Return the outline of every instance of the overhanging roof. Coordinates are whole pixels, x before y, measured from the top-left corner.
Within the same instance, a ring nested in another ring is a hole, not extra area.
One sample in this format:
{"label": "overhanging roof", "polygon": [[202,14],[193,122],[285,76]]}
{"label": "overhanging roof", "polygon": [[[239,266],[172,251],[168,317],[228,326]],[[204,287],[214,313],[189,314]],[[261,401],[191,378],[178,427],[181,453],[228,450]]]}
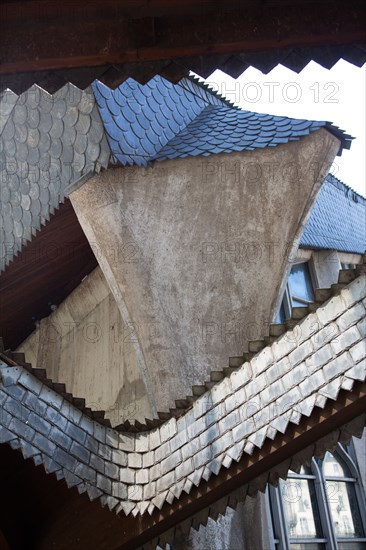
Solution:
{"label": "overhanging roof", "polygon": [[345,149],[349,149],[353,138],[330,122],[302,120],[256,113],[236,108],[195,78],[185,78],[176,85],[157,75],[145,86],[129,79],[114,91],[97,81],[84,92],[69,83],[52,96],[35,85],[18,97],[10,91],[0,94],[0,182],[2,202],[0,216],[0,272],[10,262],[65,198],[74,184],[89,175],[108,167],[110,158],[123,164],[147,165],[155,161],[200,155],[205,156],[277,146],[302,139],[311,133],[324,128],[340,140],[339,154]]}
{"label": "overhanging roof", "polygon": [[1,34],[0,81],[2,89],[8,87],[19,93],[36,83],[52,93],[69,81],[84,89],[98,78],[113,88],[130,76],[143,84],[158,73],[175,82],[192,70],[204,78],[218,68],[237,78],[248,66],[254,66],[266,73],[280,63],[299,73],[311,59],[330,69],[341,57],[360,67],[366,59],[364,20],[365,16],[364,2],[356,0],[346,4],[342,0],[315,2],[304,0],[282,0],[263,2],[255,0],[241,4],[233,0],[220,1],[216,0],[165,2],[161,0],[134,2],[127,0],[95,0],[91,2],[69,0],[59,3],[36,0],[9,0],[1,4],[2,30]]}
{"label": "overhanging roof", "polygon": [[[198,524],[210,514],[224,513],[233,490],[236,501],[264,489],[267,483],[277,483],[279,476],[286,476],[289,469],[296,469],[315,453],[320,455],[340,441],[348,441],[351,435],[360,434],[365,423],[366,378],[365,313],[365,275],[360,267],[361,275],[302,321],[298,327],[285,334],[203,395],[178,419],[171,419],[152,431],[139,434],[123,434],[94,422],[72,403],[22,367],[14,365],[3,355],[0,370],[0,396],[3,410],[0,419],[0,441],[22,451],[24,456],[44,465],[46,472],[56,474],[57,479],[65,479],[68,486],[77,488],[121,515],[121,530],[111,536],[105,531],[93,534],[97,538],[102,536],[107,548],[134,548],[166,531],[181,521],[187,522],[188,529],[196,523],[192,514],[198,514]],[[44,546],[55,540],[56,548],[65,548],[77,530],[81,548],[88,548],[91,525],[79,523],[70,526],[70,515],[61,513],[42,534]],[[234,491],[244,483],[244,488]]]}
{"label": "overhanging roof", "polygon": [[172,84],[160,76],[156,76],[144,86],[130,79],[123,83],[114,91],[97,81],[92,85],[114,161],[123,164],[147,165],[157,161],[195,156],[208,156],[220,153],[231,153],[237,151],[250,151],[261,148],[272,147],[298,140],[321,128],[326,129],[340,140],[339,156],[344,149],[349,149],[353,138],[330,122],[306,120],[258,113],[235,107],[195,78],[185,78],[177,84]]}

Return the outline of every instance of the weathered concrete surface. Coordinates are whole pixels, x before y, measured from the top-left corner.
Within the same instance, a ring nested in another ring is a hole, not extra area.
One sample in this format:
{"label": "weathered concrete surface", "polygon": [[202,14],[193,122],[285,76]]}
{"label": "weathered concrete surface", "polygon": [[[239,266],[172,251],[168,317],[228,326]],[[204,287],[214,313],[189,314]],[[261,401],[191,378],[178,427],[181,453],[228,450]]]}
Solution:
{"label": "weathered concrete surface", "polygon": [[127,167],[108,171],[92,179],[70,196],[82,226],[92,246],[126,325],[134,327],[136,360],[149,395],[157,410],[166,410],[174,405],[174,400],[190,394],[192,385],[208,379],[210,370],[222,369],[228,363],[228,357],[243,354],[249,339],[258,339],[264,334],[272,313],[276,307],[281,286],[286,279],[294,251],[292,245],[300,235],[307,216],[322,182],[338,149],[339,141],[323,129],[297,142],[256,151],[181,159],[158,163],[150,168]]}
{"label": "weathered concrete surface", "polygon": [[329,288],[333,284],[338,283],[338,277],[341,266],[337,252],[338,251],[332,250],[321,250],[313,253],[312,257],[317,280],[319,288]]}
{"label": "weathered concrete surface", "polygon": [[87,405],[96,410],[105,410],[113,425],[117,425],[127,419],[144,421],[145,417],[151,418],[154,412],[148,402],[147,393],[136,362],[133,343],[133,330],[124,324],[113,296],[110,291],[101,270],[97,267],[79,286],[50,316],[41,320],[40,325],[17,349],[25,353],[27,361],[35,367],[46,369],[48,377],[57,382],[65,383],[67,390],[77,396],[85,398]]}

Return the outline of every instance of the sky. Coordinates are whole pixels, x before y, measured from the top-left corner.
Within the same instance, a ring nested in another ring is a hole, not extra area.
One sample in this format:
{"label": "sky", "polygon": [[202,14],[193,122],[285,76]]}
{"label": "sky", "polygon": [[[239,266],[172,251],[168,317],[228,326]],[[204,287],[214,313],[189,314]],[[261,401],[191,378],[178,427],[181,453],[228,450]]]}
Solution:
{"label": "sky", "polygon": [[331,173],[362,195],[366,197],[366,162],[365,158],[366,146],[365,134],[366,130],[366,65],[359,68],[341,59],[330,71],[312,61],[298,74],[280,65],[266,75],[251,67],[235,80],[218,69],[205,81],[217,91],[244,109],[265,113],[314,120],[328,120],[356,138],[352,143],[350,151],[345,150],[341,157],[337,156],[331,168]]}

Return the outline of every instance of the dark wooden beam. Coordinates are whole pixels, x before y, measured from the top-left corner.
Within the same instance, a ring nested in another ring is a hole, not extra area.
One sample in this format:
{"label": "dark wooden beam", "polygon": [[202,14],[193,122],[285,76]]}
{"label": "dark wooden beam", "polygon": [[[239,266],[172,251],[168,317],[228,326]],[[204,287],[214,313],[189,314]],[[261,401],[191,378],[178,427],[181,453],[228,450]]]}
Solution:
{"label": "dark wooden beam", "polygon": [[14,349],[35,329],[35,321],[47,316],[51,313],[50,304],[58,305],[80,284],[81,280],[97,266],[97,261],[80,225],[70,201],[67,199],[60,207],[46,224],[23,249],[0,275],[0,334],[4,337],[4,347]]}
{"label": "dark wooden beam", "polygon": [[216,54],[231,54],[280,48],[358,43],[365,39],[365,3],[359,0],[312,3],[308,1],[264,2],[238,3],[231,0],[196,2],[189,1],[165,2],[135,2],[124,0],[109,0],[49,2],[37,1],[3,2],[0,8],[1,25],[0,74],[40,71],[127,64],[177,59]]}
{"label": "dark wooden beam", "polygon": [[[244,484],[248,483],[314,443],[366,411],[366,382],[356,382],[352,392],[341,390],[336,402],[329,400],[324,409],[315,408],[310,418],[303,417],[298,425],[291,424],[284,435],[278,433],[274,441],[267,440],[261,449],[256,449],[252,456],[245,455],[238,463],[233,463],[229,469],[222,468],[217,477],[213,475],[207,483],[203,482],[188,495],[184,493],[170,505],[165,503],[161,511],[157,511],[151,515],[119,517],[102,510],[98,513],[97,503],[81,505],[80,498],[76,500],[45,526],[36,547],[41,549],[68,550],[76,547],[80,550],[89,550],[91,543],[95,548],[109,550],[132,550],[195,514]],[[77,538],[77,546],[72,545]]]}
{"label": "dark wooden beam", "polygon": [[2,531],[0,529],[0,550],[10,550],[10,548],[4,535]]}

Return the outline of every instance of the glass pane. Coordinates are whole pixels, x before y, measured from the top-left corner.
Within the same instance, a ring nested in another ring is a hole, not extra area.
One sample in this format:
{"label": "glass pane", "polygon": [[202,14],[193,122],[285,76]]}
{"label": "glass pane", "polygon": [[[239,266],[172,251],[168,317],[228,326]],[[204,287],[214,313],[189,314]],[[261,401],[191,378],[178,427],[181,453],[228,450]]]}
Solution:
{"label": "glass pane", "polygon": [[290,546],[291,550],[322,550],[325,548],[324,544],[320,543],[292,543],[294,544],[290,544]]}
{"label": "glass pane", "polygon": [[325,477],[353,477],[347,466],[332,454],[328,451],[325,455],[323,463],[323,471]]}
{"label": "glass pane", "polygon": [[291,479],[281,483],[281,489],[284,506],[285,515],[288,533],[291,539],[302,538],[319,538],[321,530],[318,510],[316,500],[315,488],[313,480],[303,479]]}
{"label": "glass pane", "polygon": [[331,512],[335,534],[339,538],[344,538],[361,537],[364,535],[357,503],[354,485],[352,482],[334,481],[330,480],[326,482],[327,496]]}
{"label": "glass pane", "polygon": [[286,316],[284,307],[283,303],[282,303],[279,311],[276,318],[275,322],[278,323],[284,323],[286,320]]}
{"label": "glass pane", "polygon": [[[307,263],[301,263],[303,264],[294,265],[291,270],[289,277],[288,283],[291,297],[296,297],[301,298],[308,301],[314,301],[314,296],[311,281],[310,275]],[[296,307],[299,306],[304,306],[304,304],[293,299],[293,303]]]}

